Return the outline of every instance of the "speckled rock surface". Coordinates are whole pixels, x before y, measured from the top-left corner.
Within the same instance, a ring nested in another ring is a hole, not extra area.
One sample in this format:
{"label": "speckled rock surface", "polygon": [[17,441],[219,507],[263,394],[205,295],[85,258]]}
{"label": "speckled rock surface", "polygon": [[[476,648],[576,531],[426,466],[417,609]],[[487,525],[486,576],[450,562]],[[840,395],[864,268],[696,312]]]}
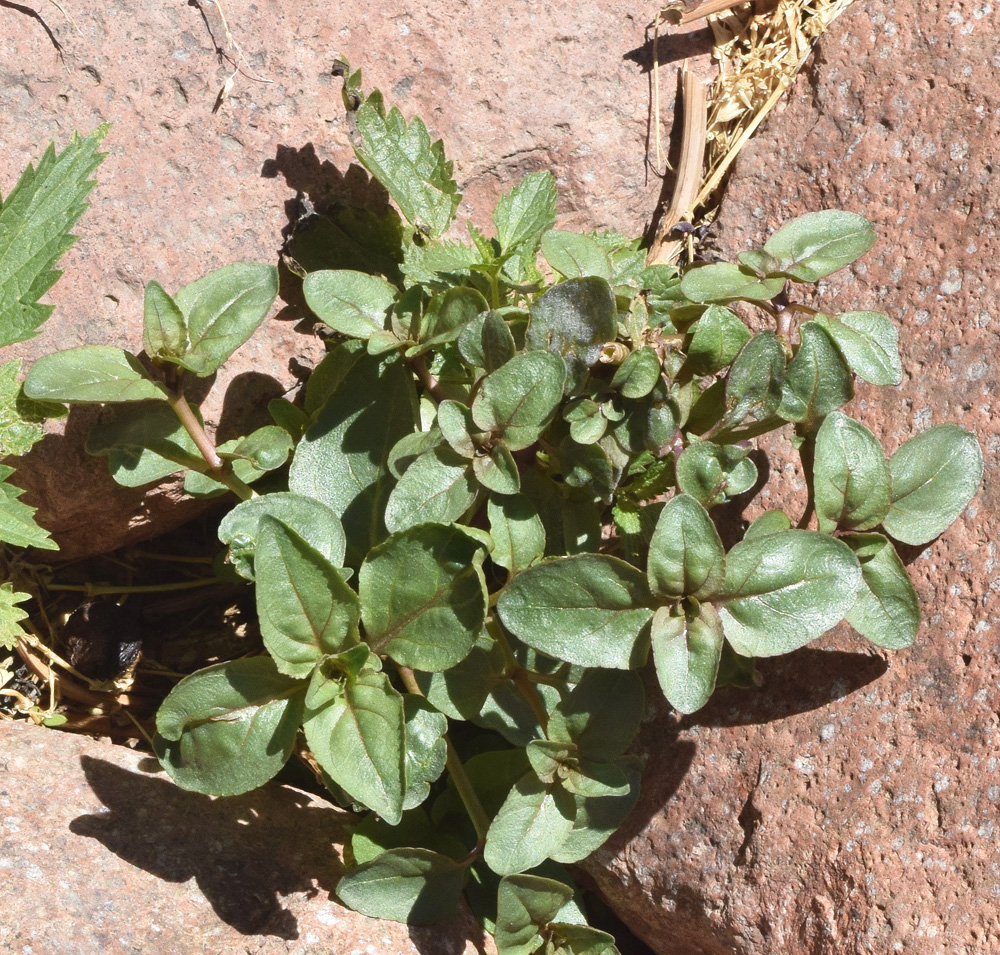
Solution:
{"label": "speckled rock surface", "polygon": [[[897,319],[905,378],[900,389],[860,388],[850,411],[882,436],[890,452],[914,432],[952,421],[978,434],[986,458],[985,486],[963,517],[937,541],[905,555],[924,609],[925,623],[912,650],[887,655],[847,632],[833,634],[787,658],[761,662],[762,688],[721,691],[711,705],[688,719],[665,713],[645,727],[641,744],[651,755],[641,805],[619,838],[600,853],[595,874],[622,914],[662,955],[889,955],[977,955],[1000,952],[1000,814],[997,567],[998,495],[997,353],[1000,348],[1000,179],[996,172],[1000,111],[1000,39],[995,4],[865,0],[843,14],[786,101],[741,156],[720,218],[717,245],[727,256],[763,241],[772,229],[799,213],[832,206],[860,212],[871,218],[882,239],[854,269],[830,278],[818,301],[833,309],[878,308]],[[778,465],[772,473],[768,506],[802,498],[799,475]]]}
{"label": "speckled rock surface", "polygon": [[[643,28],[653,13],[622,0],[475,2],[431,0],[355,5],[269,0],[228,0],[223,7],[232,36],[245,56],[227,102],[213,114],[214,101],[233,68],[218,57],[215,45],[233,54],[215,4],[137,4],[114,0],[80,0],[65,8],[6,5],[0,8],[0,156],[0,192],[6,193],[27,161],[36,160],[46,142],[113,122],[91,208],[78,227],[79,243],[64,260],[65,276],[50,295],[59,308],[39,338],[10,352],[32,357],[61,346],[108,342],[138,349],[143,285],[155,278],[170,292],[215,267],[239,260],[275,261],[297,189],[320,205],[341,200],[355,179],[344,179],[352,159],[339,91],[329,72],[335,55],[344,56],[409,116],[420,115],[445,142],[465,198],[458,219],[486,226],[498,195],[528,172],[549,167],[560,183],[560,222],[564,227],[615,228],[637,235],[648,225],[661,184],[645,167],[649,101],[649,50]],[[79,444],[93,417],[76,414],[64,438],[52,437],[22,466],[19,479],[69,556],[100,551],[178,523],[191,512],[176,506],[177,488],[167,484],[146,493],[119,489],[106,477],[103,461],[87,459]],[[220,375],[203,407],[209,425],[236,417],[251,395],[270,399],[296,384],[295,358],[316,359],[317,345],[287,321],[272,321]],[[689,36],[661,43],[662,61],[706,52],[706,30],[695,26]],[[673,86],[665,80],[661,98],[666,127],[670,125]],[[222,398],[234,377],[241,400]]]}
{"label": "speckled rock surface", "polygon": [[495,955],[495,949],[470,914],[427,929],[369,919],[342,907],[330,897],[340,873],[340,848],[349,830],[345,812],[292,787],[273,784],[241,797],[214,799],[177,789],[162,772],[149,773],[149,759],[129,749],[23,723],[2,722],[0,732],[0,952],[21,955],[275,955]]}

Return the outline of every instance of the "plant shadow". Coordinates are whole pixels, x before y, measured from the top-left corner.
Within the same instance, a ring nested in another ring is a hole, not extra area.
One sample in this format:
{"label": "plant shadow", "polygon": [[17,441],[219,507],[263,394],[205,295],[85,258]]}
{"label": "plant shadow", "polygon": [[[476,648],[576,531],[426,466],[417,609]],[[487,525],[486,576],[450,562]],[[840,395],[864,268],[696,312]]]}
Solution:
{"label": "plant shadow", "polygon": [[74,834],[95,839],[124,861],[168,882],[185,882],[193,877],[219,918],[243,934],[274,936],[290,941],[299,937],[295,914],[283,907],[278,897],[301,892],[312,898],[322,890],[331,895],[343,868],[333,846],[350,838],[351,818],[338,808],[311,806],[308,795],[286,787],[271,786],[240,796],[218,799],[182,790],[166,778],[131,772],[99,759],[82,755],[81,764],[90,787],[108,811],[79,816],[69,824]]}

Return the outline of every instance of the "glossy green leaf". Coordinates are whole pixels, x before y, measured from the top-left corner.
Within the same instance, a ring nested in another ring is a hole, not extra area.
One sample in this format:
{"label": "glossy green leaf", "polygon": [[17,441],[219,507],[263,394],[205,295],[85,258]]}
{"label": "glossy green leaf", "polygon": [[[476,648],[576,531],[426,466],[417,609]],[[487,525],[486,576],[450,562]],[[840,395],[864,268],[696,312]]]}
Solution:
{"label": "glossy green leaf", "polygon": [[284,429],[274,425],[266,425],[237,441],[231,452],[227,452],[226,456],[250,462],[257,470],[266,471],[276,470],[286,462],[293,447],[291,436]]}
{"label": "glossy green leaf", "polygon": [[749,268],[759,276],[764,277],[780,271],[780,262],[772,255],[762,249],[751,249],[738,254],[737,258],[741,264]]}
{"label": "glossy green leaf", "polygon": [[174,357],[184,354],[188,346],[186,321],[183,314],[171,296],[156,281],[150,281],[146,286],[144,294],[143,335],[143,346],[146,353],[151,359],[165,356]]}
{"label": "glossy green leaf", "polygon": [[816,436],[813,472],[814,495],[819,531],[830,534],[838,528],[848,530],[866,530],[877,526],[889,511],[891,488],[889,467],[880,444],[869,429],[840,412],[833,412],[825,419]]}
{"label": "glossy green leaf", "polygon": [[501,440],[510,451],[517,451],[533,444],[553,419],[562,399],[565,370],[563,362],[557,355],[543,351],[531,351],[514,357],[484,379],[472,405],[472,417],[478,427],[484,431],[491,432],[496,440]]}
{"label": "glossy green leaf", "polygon": [[902,369],[898,348],[898,331],[890,318],[882,313],[867,311],[857,311],[834,316],[816,315],[815,320],[831,337],[853,372],[870,383],[880,385],[899,385],[902,380]]}
{"label": "glossy green leaf", "polygon": [[512,574],[516,574],[540,560],[545,552],[545,529],[537,510],[528,497],[521,493],[513,495],[491,495],[487,505],[490,533],[494,543],[491,560]]}
{"label": "glossy green leaf", "polygon": [[730,365],[751,336],[749,329],[730,309],[711,304],[693,326],[693,333],[687,348],[687,366],[693,375],[704,375],[717,372]]}
{"label": "glossy green leaf", "polygon": [[467,855],[467,848],[459,833],[445,832],[433,823],[423,807],[405,811],[399,824],[393,826],[370,811],[353,831],[350,841],[350,851],[356,866],[373,860],[388,850],[415,847],[430,849],[458,860]]}
{"label": "glossy green leaf", "polygon": [[776,413],[787,421],[803,423],[810,426],[852,399],[854,392],[851,372],[829,335],[816,322],[808,322],[799,327],[800,344],[797,352],[785,370],[781,401]]}
{"label": "glossy green leaf", "polygon": [[32,365],[24,383],[24,394],[34,400],[69,402],[80,404],[156,400],[166,400],[166,391],[160,383],[151,380],[138,360],[130,354],[112,346],[86,345],[44,355]]}
{"label": "glossy green leaf", "polygon": [[406,728],[405,771],[406,786],[403,802],[404,811],[422,805],[430,791],[430,785],[440,777],[446,765],[447,751],[445,735],[448,730],[447,718],[421,696],[406,694],[404,698],[404,716]]}
{"label": "glossy green leaf", "polygon": [[435,426],[428,431],[417,431],[403,436],[392,448],[387,460],[387,466],[392,476],[398,480],[409,466],[422,454],[439,446],[442,440],[441,430]]}
{"label": "glossy green leaf", "polygon": [[651,591],[667,598],[691,596],[701,599],[716,594],[723,584],[725,575],[724,562],[725,552],[715,525],[702,505],[690,495],[680,494],[669,500],[660,513],[649,547],[647,578]]}
{"label": "glossy green leaf", "polygon": [[590,367],[596,363],[603,345],[615,339],[617,332],[617,308],[614,293],[606,280],[591,276],[582,278],[568,279],[550,288],[532,302],[526,345],[533,350],[547,350],[563,357],[566,363],[570,391],[583,387]]}
{"label": "glossy green leaf", "polygon": [[372,334],[385,330],[388,311],[399,291],[380,276],[347,270],[324,270],[308,273],[303,282],[303,292],[308,306],[323,323],[341,334],[367,340]]}
{"label": "glossy green leaf", "polygon": [[533,648],[567,662],[587,666],[629,669],[641,665],[647,653],[646,629],[652,616],[651,598],[642,571],[616,558],[598,554],[582,554],[543,562],[523,571],[508,584],[498,602],[498,611],[505,626],[520,639]]}
{"label": "glossy green leaf", "polygon": [[783,290],[785,283],[783,278],[760,278],[747,268],[728,263],[714,263],[693,268],[686,272],[681,280],[680,289],[683,295],[692,302],[726,302],[740,300],[771,300]]}
{"label": "glossy green leaf", "polygon": [[518,467],[510,451],[502,444],[497,444],[490,452],[478,454],[473,460],[473,474],[480,484],[489,490],[502,495],[514,495],[520,491],[520,480]]}
{"label": "glossy green leaf", "polygon": [[748,456],[750,449],[736,445],[719,445],[705,441],[691,444],[681,454],[676,463],[676,483],[682,493],[689,495],[706,508],[723,502],[750,489],[757,480],[757,468]]}
{"label": "glossy green leaf", "polygon": [[904,443],[890,459],[889,466],[892,482],[892,503],[881,525],[892,537],[907,544],[918,545],[931,541],[949,527],[961,514],[977,492],[983,476],[983,456],[978,442],[972,434],[951,423],[929,429]]}
{"label": "glossy green leaf", "polygon": [[610,282],[612,275],[612,266],[607,254],[598,242],[584,234],[552,229],[544,234],[541,239],[541,251],[551,267],[566,278],[576,278],[588,276],[596,276]]}
{"label": "glossy green leaf", "polygon": [[692,714],[705,705],[715,688],[724,639],[722,624],[712,604],[703,603],[695,611],[660,607],[654,616],[651,631],[652,652],[657,675],[664,696],[679,713]]}
{"label": "glossy green leaf", "polygon": [[555,741],[537,739],[532,741],[527,745],[526,752],[531,768],[539,779],[546,784],[554,782],[557,774],[562,767],[563,762],[568,758],[575,749],[574,744]]}
{"label": "glossy green leaf", "polygon": [[390,850],[374,859],[348,871],[338,882],[336,892],[341,901],[351,909],[369,917],[417,925],[430,924],[447,918],[457,911],[467,868],[445,855],[424,848],[400,848]]}
{"label": "glossy green leaf", "polygon": [[291,754],[302,717],[306,683],[280,674],[269,656],[240,659],[212,666],[185,677],[173,688],[157,712],[156,754],[175,782],[185,789],[213,795],[238,795],[264,784],[280,770]]}
{"label": "glossy green leaf", "polygon": [[492,822],[488,831],[484,852],[485,861],[493,871],[502,876],[520,873],[539,865],[560,847],[573,826],[574,808],[573,797],[557,783],[545,785],[531,772],[521,777],[515,784]]}
{"label": "glossy green leaf", "polygon": [[336,653],[357,642],[360,607],[357,595],[346,585],[334,565],[296,533],[271,515],[263,513],[259,520],[255,558],[256,580],[256,604],[264,643],[282,673],[295,677],[306,677],[323,656]]}
{"label": "glossy green leaf", "polygon": [[465,458],[471,458],[477,453],[477,446],[472,436],[480,433],[473,420],[470,408],[466,405],[453,400],[443,400],[437,407],[437,421],[441,434],[455,452]]}
{"label": "glossy green leaf", "polygon": [[359,587],[366,638],[376,652],[385,653],[402,665],[425,671],[441,671],[455,665],[469,653],[485,622],[487,596],[481,565],[485,554],[480,542],[456,526],[423,524],[395,534],[370,552],[359,572]]}
{"label": "glossy green leaf", "polygon": [[757,334],[746,343],[737,356],[730,370],[726,383],[725,399],[726,413],[724,420],[725,426],[734,427],[749,418],[759,421],[768,418],[777,411],[782,397],[782,385],[785,369],[785,354],[777,337],[773,332],[768,331]]}
{"label": "glossy green leaf", "polygon": [[408,350],[407,357],[419,355],[431,348],[457,339],[465,327],[488,309],[488,304],[479,292],[466,286],[459,286],[446,289],[431,298],[424,313],[418,337],[421,344]]}
{"label": "glossy green leaf", "polygon": [[244,262],[229,265],[207,274],[176,293],[174,300],[185,317],[189,344],[183,355],[174,360],[183,367],[202,377],[212,374],[243,344],[250,338],[267,316],[277,296],[278,288],[278,274],[275,266]]}
{"label": "glossy green leaf", "polygon": [[826,210],[803,215],[782,226],[765,244],[764,250],[779,261],[778,270],[802,282],[814,282],[850,264],[867,252],[876,240],[874,229],[865,217],[842,210]]}
{"label": "glossy green leaf", "polygon": [[920,613],[918,597],[905,567],[888,539],[879,534],[849,534],[841,538],[858,558],[861,564],[863,583],[856,603],[845,619],[852,627],[876,645],[895,650],[908,648],[912,644],[919,629]]}
{"label": "glossy green leaf", "polygon": [[773,509],[763,513],[751,523],[744,533],[744,539],[747,540],[791,529],[791,520],[782,510]]}
{"label": "glossy green leaf", "polygon": [[384,360],[365,355],[353,363],[330,394],[309,430],[298,446],[289,473],[289,489],[316,499],[330,506],[342,521],[348,542],[348,560],[357,564],[373,545],[385,538],[384,511],[394,482],[387,468],[389,453],[398,440],[414,431],[417,419],[416,395],[412,377],[406,365],[396,358]]}
{"label": "glossy green leaf", "polygon": [[644,707],[644,699],[641,679],[635,671],[588,669],[574,688],[560,700],[550,715],[548,733],[550,740],[573,742],[580,756],[595,761],[609,760],[622,754],[630,744],[638,730]]}
{"label": "glossy green leaf", "polygon": [[424,523],[448,523],[458,520],[476,500],[477,489],[472,474],[471,462],[448,447],[438,447],[422,454],[407,469],[391,492],[385,506],[384,523],[391,534]]}
{"label": "glossy green leaf", "polygon": [[[393,688],[384,673],[364,669],[355,679],[349,679],[320,707],[306,710],[303,725],[307,744],[323,770],[354,799],[376,812],[393,825],[400,821],[405,791],[405,726],[402,696]],[[322,677],[317,671],[314,681]]]}
{"label": "glossy green leaf", "polygon": [[649,394],[661,379],[662,370],[659,356],[653,348],[647,346],[630,353],[616,371],[611,383],[611,389],[617,389],[625,399],[640,399]]}
{"label": "glossy green leaf", "polygon": [[346,539],[341,523],[332,510],[318,501],[292,492],[272,492],[240,503],[223,517],[218,530],[219,540],[229,547],[229,560],[240,575],[250,580],[254,579],[254,554],[256,549],[261,518],[266,515],[275,518],[294,532],[327,561],[340,568],[343,564],[346,547]]}
{"label": "glossy green leaf", "polygon": [[507,322],[501,313],[496,311],[490,311],[485,314],[480,334],[483,367],[488,373],[494,371],[513,358],[516,352],[516,344]]}
{"label": "glossy green leaf", "polygon": [[799,529],[738,542],[726,555],[726,582],[719,611],[727,640],[740,655],[753,657],[772,656],[792,651],[808,643],[840,622],[853,606],[862,584],[861,568],[856,557],[845,544],[824,534]]}
{"label": "glossy green leaf", "polygon": [[531,955],[544,943],[540,930],[556,917],[559,911],[573,897],[574,889],[560,882],[534,875],[509,875],[502,879],[498,889],[495,939],[499,955]]}

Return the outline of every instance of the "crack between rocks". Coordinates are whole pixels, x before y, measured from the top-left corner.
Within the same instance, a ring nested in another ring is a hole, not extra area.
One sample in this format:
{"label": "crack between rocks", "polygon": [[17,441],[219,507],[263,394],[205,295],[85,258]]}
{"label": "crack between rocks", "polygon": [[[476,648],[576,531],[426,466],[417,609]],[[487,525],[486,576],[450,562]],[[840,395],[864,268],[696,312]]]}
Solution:
{"label": "crack between rocks", "polygon": [[735,856],[734,865],[740,867],[747,865],[747,856],[750,845],[756,831],[763,818],[762,812],[754,805],[754,794],[761,784],[763,764],[761,760],[758,764],[756,779],[749,792],[737,820],[744,834],[744,838]]}

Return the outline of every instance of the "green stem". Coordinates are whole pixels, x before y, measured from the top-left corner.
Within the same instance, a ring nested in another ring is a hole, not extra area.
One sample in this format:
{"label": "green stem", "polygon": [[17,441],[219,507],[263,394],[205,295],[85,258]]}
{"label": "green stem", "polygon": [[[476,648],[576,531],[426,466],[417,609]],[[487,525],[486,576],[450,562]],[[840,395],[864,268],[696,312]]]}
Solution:
{"label": "green stem", "polygon": [[[536,682],[548,682],[542,679],[534,679],[538,674],[531,674],[520,665],[514,655],[498,621],[492,615],[487,618],[486,625],[487,631],[497,642],[505,656],[505,667],[507,679],[511,680],[529,706],[543,732],[547,732],[548,714],[543,701],[535,685]],[[561,681],[555,684],[561,686]]]}
{"label": "green stem", "polygon": [[191,581],[164,584],[131,586],[104,585],[84,584],[80,585],[60,584],[47,584],[46,589],[50,591],[65,592],[77,592],[84,593],[89,596],[106,595],[123,595],[145,593],[158,593],[188,590],[217,584],[222,582],[219,578],[209,577]]}
{"label": "green stem", "polygon": [[447,398],[447,395],[443,392],[437,379],[431,374],[424,357],[421,355],[409,360],[409,364],[427,392],[439,403]]}

